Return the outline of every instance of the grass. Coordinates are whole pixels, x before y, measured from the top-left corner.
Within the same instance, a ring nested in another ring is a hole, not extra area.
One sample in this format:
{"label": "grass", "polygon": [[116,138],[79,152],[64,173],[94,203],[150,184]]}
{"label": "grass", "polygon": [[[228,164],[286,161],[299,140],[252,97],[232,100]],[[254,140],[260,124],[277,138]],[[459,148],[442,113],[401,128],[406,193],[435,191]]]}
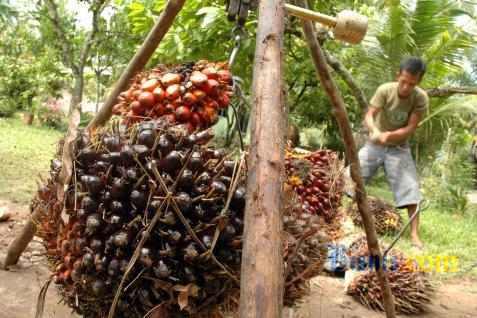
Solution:
{"label": "grass", "polygon": [[[421,239],[425,245],[424,250],[420,251],[413,247],[410,242],[409,231],[405,232],[404,236],[397,243],[396,248],[402,251],[407,255],[428,263],[430,259],[436,260],[436,256],[456,256],[458,261],[455,272],[440,273],[433,270],[432,273],[436,279],[442,280],[465,276],[473,279],[477,279],[477,234],[477,206],[471,205],[467,211],[459,214],[450,212],[442,208],[432,206],[424,210],[420,218],[420,231]],[[381,180],[368,187],[369,194],[386,200],[392,202],[392,194],[388,189],[387,184]],[[400,210],[404,223],[408,221],[407,210]],[[387,244],[392,241],[393,237],[382,237]]]}
{"label": "grass", "polygon": [[37,187],[36,183],[40,174],[44,176],[47,175],[50,162],[56,150],[56,145],[63,133],[49,128],[25,125],[18,117],[13,118],[0,118],[0,198],[5,199],[22,204],[28,204],[32,197]]}

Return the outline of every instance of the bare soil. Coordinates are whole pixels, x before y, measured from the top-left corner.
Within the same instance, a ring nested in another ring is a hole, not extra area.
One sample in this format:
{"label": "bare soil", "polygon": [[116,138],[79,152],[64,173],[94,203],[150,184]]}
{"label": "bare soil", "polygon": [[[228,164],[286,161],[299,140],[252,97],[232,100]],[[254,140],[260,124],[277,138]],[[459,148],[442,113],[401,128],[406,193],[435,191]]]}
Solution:
{"label": "bare soil", "polygon": [[[50,275],[44,255],[45,251],[39,239],[35,238],[21,258],[18,265],[8,271],[0,270],[0,318],[34,318],[38,294],[41,288]],[[344,318],[367,318],[384,317],[383,313],[368,310],[349,296],[344,294],[344,279],[324,276],[318,276],[312,282],[312,292],[299,308],[286,311],[284,318],[321,318],[335,317]],[[435,297],[428,313],[413,317],[477,318],[477,282],[461,278],[461,279],[437,284],[437,289]],[[28,215],[28,207],[0,200],[0,208],[5,208],[12,214],[12,218],[7,222],[0,223],[0,260],[4,258],[8,244],[21,229]],[[60,298],[54,285],[51,285],[47,294],[44,318],[57,318],[76,317],[69,308],[60,302]]]}

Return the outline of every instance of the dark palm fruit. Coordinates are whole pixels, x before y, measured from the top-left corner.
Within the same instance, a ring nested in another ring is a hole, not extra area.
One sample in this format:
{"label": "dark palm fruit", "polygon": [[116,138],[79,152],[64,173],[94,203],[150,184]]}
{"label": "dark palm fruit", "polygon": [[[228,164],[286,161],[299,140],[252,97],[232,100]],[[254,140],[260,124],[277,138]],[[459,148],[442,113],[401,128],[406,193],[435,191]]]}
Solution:
{"label": "dark palm fruit", "polygon": [[106,271],[108,264],[108,258],[105,256],[100,255],[102,254],[96,254],[94,260],[94,264],[96,271],[101,272],[102,272]]}
{"label": "dark palm fruit", "polygon": [[165,171],[169,173],[173,173],[182,166],[182,157],[179,151],[173,150],[162,159],[161,164],[161,168]]}
{"label": "dark palm fruit", "polygon": [[107,160],[104,160],[112,164],[119,164],[117,163],[121,162],[121,153],[119,152],[110,152],[107,157]]}
{"label": "dark palm fruit", "polygon": [[113,199],[120,199],[124,197],[127,194],[129,186],[127,182],[124,179],[120,178],[114,178],[111,189],[111,195]]}
{"label": "dark palm fruit", "polygon": [[203,168],[203,164],[202,155],[200,152],[196,151],[195,151],[193,152],[192,153],[189,162],[189,167],[192,171],[196,171]]}
{"label": "dark palm fruit", "polygon": [[101,224],[101,218],[99,214],[92,214],[88,216],[86,220],[86,234],[89,235],[93,234],[100,228]]}
{"label": "dark palm fruit", "polygon": [[198,176],[195,182],[195,191],[202,194],[208,192],[209,189],[209,185],[211,181],[211,177],[209,173],[208,172],[204,172]]}
{"label": "dark palm fruit", "polygon": [[158,263],[153,269],[154,273],[157,277],[162,278],[167,278],[170,276],[171,272],[166,264],[161,260],[160,259]]}
{"label": "dark palm fruit", "polygon": [[139,177],[139,175],[137,169],[133,168],[131,168],[126,170],[126,177],[128,181],[135,182]]}
{"label": "dark palm fruit", "polygon": [[103,204],[107,204],[111,201],[112,197],[111,199],[111,193],[108,191],[104,191],[101,195],[101,201]]}
{"label": "dark palm fruit", "polygon": [[184,169],[179,179],[179,185],[184,188],[189,190],[193,183],[193,178],[194,174],[191,170],[187,169]]}
{"label": "dark palm fruit", "polygon": [[225,185],[226,185],[227,188],[230,187],[232,179],[230,178],[232,177],[224,176],[220,176],[219,178],[220,182],[221,182]]}
{"label": "dark palm fruit", "polygon": [[225,149],[221,149],[223,148],[219,149],[216,149],[213,153],[213,157],[216,159],[220,159],[225,156],[226,152]]}
{"label": "dark palm fruit", "polygon": [[126,271],[129,264],[129,262],[127,260],[123,259],[120,262],[120,266],[119,268],[121,273],[127,272]]}
{"label": "dark palm fruit", "polygon": [[103,139],[103,143],[109,152],[119,151],[117,150],[119,150],[121,146],[121,142],[119,136],[105,136]]}
{"label": "dark palm fruit", "polygon": [[160,152],[162,156],[166,156],[169,152],[173,150],[174,146],[166,135],[162,135],[159,137],[158,144],[158,149]]}
{"label": "dark palm fruit", "polygon": [[129,244],[129,240],[128,233],[124,231],[121,231],[114,235],[113,240],[114,245],[118,247],[125,247]]}
{"label": "dark palm fruit", "polygon": [[151,250],[148,248],[142,248],[140,254],[139,260],[142,265],[149,268],[150,267],[153,265],[153,261],[152,254]]}
{"label": "dark palm fruit", "polygon": [[125,210],[122,202],[120,201],[112,201],[110,204],[110,209],[112,213],[121,215],[120,214],[124,213],[124,209]]}
{"label": "dark palm fruit", "polygon": [[223,183],[219,181],[213,181],[211,185],[211,189],[215,192],[221,194],[221,195],[227,193],[227,188],[224,183]]}
{"label": "dark palm fruit", "polygon": [[180,192],[175,198],[176,202],[181,210],[182,212],[186,212],[191,208],[192,204],[192,200],[189,194],[184,192]]}
{"label": "dark palm fruit", "polygon": [[99,239],[95,239],[97,238],[93,239],[92,239],[90,243],[90,248],[95,252],[101,252],[103,249],[103,242]]}
{"label": "dark palm fruit", "polygon": [[73,269],[71,272],[71,280],[76,283],[77,282],[79,282],[81,278],[81,274],[79,270]]}
{"label": "dark palm fruit", "polygon": [[182,236],[182,235],[179,231],[169,230],[168,231],[169,236],[173,243],[177,243],[181,240]]}
{"label": "dark palm fruit", "polygon": [[81,265],[83,269],[89,270],[93,268],[94,266],[94,258],[92,254],[90,253],[85,253],[82,258],[82,262]]}
{"label": "dark palm fruit", "polygon": [[148,173],[150,173],[152,175],[154,174],[154,170],[157,169],[158,163],[158,161],[154,159],[148,161],[145,167]]}
{"label": "dark palm fruit", "polygon": [[138,144],[144,145],[148,147],[148,148],[152,148],[154,144],[156,136],[156,135],[153,130],[142,130],[138,135],[138,141],[137,139]]}
{"label": "dark palm fruit", "polygon": [[226,175],[230,177],[233,175],[233,172],[235,168],[236,164],[236,162],[232,160],[225,160],[223,163],[224,171],[225,175]]}
{"label": "dark palm fruit", "polygon": [[94,169],[96,172],[97,173],[101,172],[103,173],[107,171],[109,167],[109,164],[107,162],[103,161],[97,161],[94,165]]}
{"label": "dark palm fruit", "polygon": [[85,238],[80,237],[76,239],[75,238],[74,249],[74,253],[77,255],[79,255],[83,253],[83,251],[87,245],[87,239]]}
{"label": "dark palm fruit", "polygon": [[105,284],[102,280],[96,279],[92,284],[91,289],[94,295],[99,296],[103,296],[106,290],[106,288]]}
{"label": "dark palm fruit", "polygon": [[145,194],[137,190],[133,190],[131,193],[130,197],[132,204],[137,208],[135,209],[140,209],[146,206],[146,202],[147,204]]}
{"label": "dark palm fruit", "polygon": [[99,193],[102,189],[103,187],[103,183],[102,183],[100,178],[96,176],[89,175],[85,175],[81,177],[81,181],[85,187],[87,191],[88,191],[93,194]]}
{"label": "dark palm fruit", "polygon": [[135,153],[133,149],[130,145],[124,145],[121,150],[120,155],[121,153],[121,160],[124,165],[130,165],[134,163],[134,155]]}
{"label": "dark palm fruit", "polygon": [[98,153],[92,149],[88,147],[89,148],[84,148],[79,152],[78,156],[78,160],[83,164],[89,164],[95,161],[98,157]]}
{"label": "dark palm fruit", "polygon": [[211,129],[206,129],[208,130],[201,131],[194,134],[193,134],[195,137],[195,141],[194,143],[201,145],[208,143],[214,136]]}
{"label": "dark palm fruit", "polygon": [[116,259],[112,259],[109,264],[108,267],[107,271],[108,275],[113,277],[119,275],[120,271],[120,264],[118,260]]}
{"label": "dark palm fruit", "polygon": [[237,211],[242,210],[245,206],[246,188],[244,187],[238,187],[234,193],[231,203],[231,207]]}
{"label": "dark palm fruit", "polygon": [[98,207],[98,203],[93,199],[90,196],[86,196],[82,199],[81,203],[81,207],[88,213],[94,213],[97,211]]}
{"label": "dark palm fruit", "polygon": [[136,155],[140,160],[144,160],[147,155],[149,154],[150,150],[146,145],[133,145],[132,148],[135,156]]}
{"label": "dark palm fruit", "polygon": [[229,224],[230,225],[227,225],[222,233],[221,237],[225,240],[229,240],[234,238],[237,234],[235,227]]}
{"label": "dark palm fruit", "polygon": [[197,218],[202,220],[202,219],[206,218],[207,214],[206,210],[201,206],[203,205],[196,205],[194,208],[194,212]]}
{"label": "dark palm fruit", "polygon": [[76,213],[76,215],[79,219],[83,219],[86,218],[87,214],[88,215],[86,211],[83,209],[78,209]]}

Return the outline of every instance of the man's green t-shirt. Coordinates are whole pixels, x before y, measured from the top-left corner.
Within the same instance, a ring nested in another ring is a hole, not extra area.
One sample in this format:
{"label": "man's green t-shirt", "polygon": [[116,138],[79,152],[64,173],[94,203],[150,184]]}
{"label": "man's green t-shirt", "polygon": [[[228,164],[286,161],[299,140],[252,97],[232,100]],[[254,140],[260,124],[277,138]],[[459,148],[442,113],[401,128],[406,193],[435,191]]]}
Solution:
{"label": "man's green t-shirt", "polygon": [[423,89],[416,87],[408,98],[403,99],[398,96],[398,82],[392,82],[381,85],[377,90],[370,102],[370,106],[382,109],[376,116],[375,121],[376,126],[381,132],[392,131],[407,126],[410,115],[414,112],[418,112],[422,113],[426,111],[428,106],[428,95]]}

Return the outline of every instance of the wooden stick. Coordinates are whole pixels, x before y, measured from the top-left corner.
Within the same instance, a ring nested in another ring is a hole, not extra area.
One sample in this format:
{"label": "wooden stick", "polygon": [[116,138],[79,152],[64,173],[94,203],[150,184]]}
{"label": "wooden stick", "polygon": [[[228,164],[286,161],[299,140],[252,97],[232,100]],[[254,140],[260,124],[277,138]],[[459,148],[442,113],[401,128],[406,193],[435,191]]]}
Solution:
{"label": "wooden stick", "polygon": [[281,241],[282,217],[282,186],[284,179],[283,170],[287,111],[284,103],[283,76],[283,63],[284,6],[282,0],[259,1],[259,13],[253,79],[253,94],[252,127],[247,185],[247,194],[241,274],[240,318],[276,318],[282,316],[283,291],[284,280],[283,273],[283,261]]}
{"label": "wooden stick", "polygon": [[171,26],[184,4],[186,0],[169,0],[164,10],[161,14],[158,20],[148,35],[140,48],[133,57],[117,82],[100,110],[88,125],[88,129],[91,130],[106,123],[112,115],[112,108],[117,102],[117,98],[121,92],[125,90],[134,76],[143,69],[156,49]]}
{"label": "wooden stick", "polygon": [[[333,108],[333,113],[337,121],[341,135],[344,141],[345,151],[346,156],[350,164],[351,176],[356,185],[356,199],[359,211],[361,215],[366,234],[369,251],[372,256],[379,257],[380,263],[376,270],[383,296],[386,315],[389,318],[395,317],[394,299],[389,284],[386,273],[383,268],[382,255],[379,246],[375,226],[372,217],[369,212],[366,192],[361,174],[357,151],[346,109],[343,99],[338,89],[329,72],[324,54],[316,37],[316,32],[313,23],[306,21],[302,21],[304,32],[317,73],[322,85],[329,97]],[[305,0],[296,0],[296,3],[304,7],[308,7]]]}
{"label": "wooden stick", "polygon": [[289,4],[285,4],[285,8],[288,14],[298,17],[302,19],[311,21],[318,22],[332,28],[336,26],[337,22],[336,18],[334,17],[323,14],[307,9]]}

